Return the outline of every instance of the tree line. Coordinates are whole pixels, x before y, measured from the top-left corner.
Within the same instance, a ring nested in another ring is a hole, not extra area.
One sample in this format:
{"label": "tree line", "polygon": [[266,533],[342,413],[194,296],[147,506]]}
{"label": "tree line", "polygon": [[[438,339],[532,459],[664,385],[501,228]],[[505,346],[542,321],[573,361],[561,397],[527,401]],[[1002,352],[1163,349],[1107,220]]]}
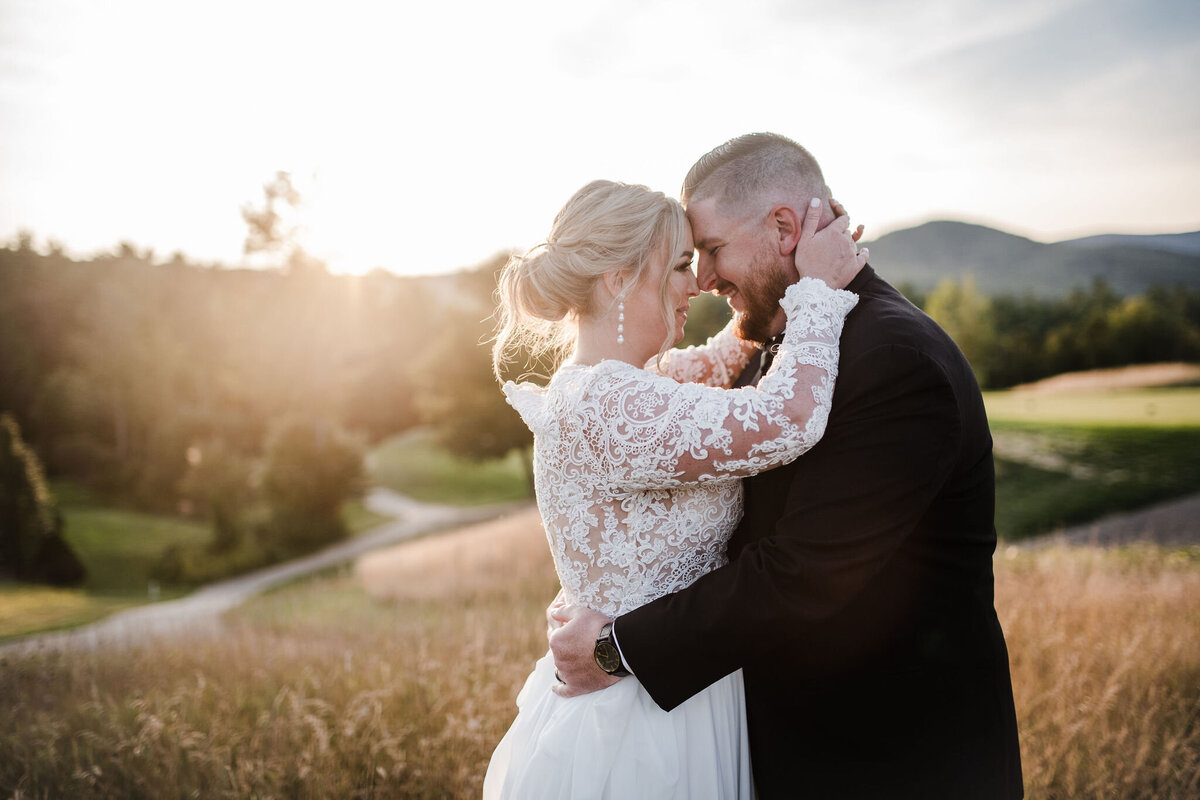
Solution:
{"label": "tree line", "polygon": [[[352,492],[362,488],[361,453],[374,442],[416,426],[435,426],[448,449],[477,458],[497,457],[530,444],[530,434],[506,403],[491,373],[489,350],[496,279],[507,256],[500,254],[475,269],[440,278],[404,278],[379,270],[362,277],[336,276],[294,249],[277,269],[249,270],[196,265],[177,255],[163,263],[129,245],[84,261],[39,250],[28,239],[0,251],[0,411],[10,415],[51,478],[67,477],[132,507],[204,516],[213,523],[215,549],[235,550],[249,536],[280,554],[344,535],[333,522],[323,528],[312,519],[332,519],[322,492]],[[1200,360],[1200,291],[1163,288],[1124,298],[1100,282],[1062,299],[984,295],[968,280],[946,282],[927,294],[906,292],[958,340],[985,388],[1001,388],[1073,370],[1148,362]],[[729,308],[717,297],[695,299],[685,344],[701,341],[726,323]]]}
{"label": "tree line", "polygon": [[[312,261],[269,270],[237,270],[198,266],[178,257],[162,263],[128,245],[81,262],[56,251],[42,253],[25,241],[0,251],[0,412],[8,412],[51,479],[66,478],[89,487],[117,503],[144,510],[198,515],[212,520],[217,548],[231,549],[247,534],[281,554],[344,534],[333,521],[321,528],[314,518],[337,519],[325,496],[339,494],[336,505],[362,486],[362,451],[371,443],[417,425],[438,424],[471,398],[458,394],[465,373],[489,369],[477,343],[485,335],[486,301],[495,266],[436,283],[378,272],[359,278],[333,276]],[[499,454],[515,445],[484,427],[471,448],[447,434],[462,450]],[[506,407],[490,409],[494,417],[509,413]],[[486,394],[500,396],[493,380]]]}
{"label": "tree line", "polygon": [[1067,372],[1149,363],[1200,360],[1200,290],[1156,285],[1141,295],[1121,296],[1101,279],[1060,299],[1005,295],[989,297],[979,292],[970,276],[960,281],[946,280],[926,296],[910,293],[913,300],[944,327],[968,357],[984,389],[1002,389]]}

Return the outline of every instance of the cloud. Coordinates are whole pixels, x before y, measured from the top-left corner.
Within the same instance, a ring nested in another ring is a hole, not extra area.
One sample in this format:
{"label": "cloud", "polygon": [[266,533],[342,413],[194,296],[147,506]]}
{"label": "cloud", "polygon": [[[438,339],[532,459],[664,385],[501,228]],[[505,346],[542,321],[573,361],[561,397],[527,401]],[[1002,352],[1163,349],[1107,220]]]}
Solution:
{"label": "cloud", "polygon": [[1157,91],[1147,97],[1142,91],[1155,81],[1195,100],[1195,81],[1184,78],[1185,70],[1196,66],[1200,31],[1200,5],[1159,0],[1148,3],[1112,2],[1067,3],[1038,23],[952,49],[910,65],[905,74],[914,84],[937,93],[973,112],[987,110],[990,117],[1012,115],[1013,122],[1041,121],[1063,115],[1064,111],[1085,111],[1083,104],[1072,103],[1078,96],[1088,105],[1120,99],[1122,112],[1160,100]]}

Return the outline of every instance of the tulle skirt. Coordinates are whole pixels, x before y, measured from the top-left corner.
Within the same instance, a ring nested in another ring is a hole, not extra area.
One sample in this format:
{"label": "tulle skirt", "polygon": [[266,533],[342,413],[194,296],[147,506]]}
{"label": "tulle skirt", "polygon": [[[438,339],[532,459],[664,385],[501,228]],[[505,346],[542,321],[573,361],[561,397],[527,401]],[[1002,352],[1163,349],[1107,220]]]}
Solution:
{"label": "tulle skirt", "polygon": [[635,677],[627,677],[605,690],[565,700],[550,691],[555,682],[552,656],[541,657],[517,698],[519,714],[493,754],[484,782],[483,798],[523,800],[666,798],[685,800],[749,800],[753,793],[741,671],[723,678],[669,713],[658,707]]}

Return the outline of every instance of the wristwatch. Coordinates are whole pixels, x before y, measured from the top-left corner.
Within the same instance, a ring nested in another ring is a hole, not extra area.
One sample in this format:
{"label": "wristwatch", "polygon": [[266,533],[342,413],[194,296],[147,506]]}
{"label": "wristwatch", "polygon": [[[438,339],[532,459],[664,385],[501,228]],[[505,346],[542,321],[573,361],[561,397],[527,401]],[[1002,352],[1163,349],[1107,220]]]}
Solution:
{"label": "wristwatch", "polygon": [[603,626],[596,641],[594,651],[594,659],[596,663],[605,673],[617,677],[624,677],[631,674],[622,664],[620,653],[612,637],[612,631],[613,623],[609,622]]}

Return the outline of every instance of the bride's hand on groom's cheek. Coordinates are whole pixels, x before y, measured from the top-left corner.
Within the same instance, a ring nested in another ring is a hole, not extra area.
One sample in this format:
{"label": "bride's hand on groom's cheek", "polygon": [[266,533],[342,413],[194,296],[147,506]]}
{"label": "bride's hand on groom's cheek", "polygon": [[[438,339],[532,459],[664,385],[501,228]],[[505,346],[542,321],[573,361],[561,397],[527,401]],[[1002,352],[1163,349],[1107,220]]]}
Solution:
{"label": "bride's hand on groom's cheek", "polygon": [[794,266],[798,277],[808,277],[823,281],[833,289],[845,288],[866,263],[869,254],[866,248],[858,251],[857,242],[862,234],[862,226],[852,232],[849,227],[850,221],[840,203],[831,200],[831,206],[837,215],[834,220],[824,227],[820,227],[821,205],[817,198],[813,198],[812,202],[806,210],[793,254]]}
{"label": "bride's hand on groom's cheek", "polygon": [[551,688],[560,697],[573,697],[606,688],[616,683],[620,678],[609,675],[599,668],[594,659],[595,644],[602,627],[611,619],[602,614],[582,606],[565,605],[551,615],[548,609],[548,620],[551,624],[548,636],[559,682]]}

